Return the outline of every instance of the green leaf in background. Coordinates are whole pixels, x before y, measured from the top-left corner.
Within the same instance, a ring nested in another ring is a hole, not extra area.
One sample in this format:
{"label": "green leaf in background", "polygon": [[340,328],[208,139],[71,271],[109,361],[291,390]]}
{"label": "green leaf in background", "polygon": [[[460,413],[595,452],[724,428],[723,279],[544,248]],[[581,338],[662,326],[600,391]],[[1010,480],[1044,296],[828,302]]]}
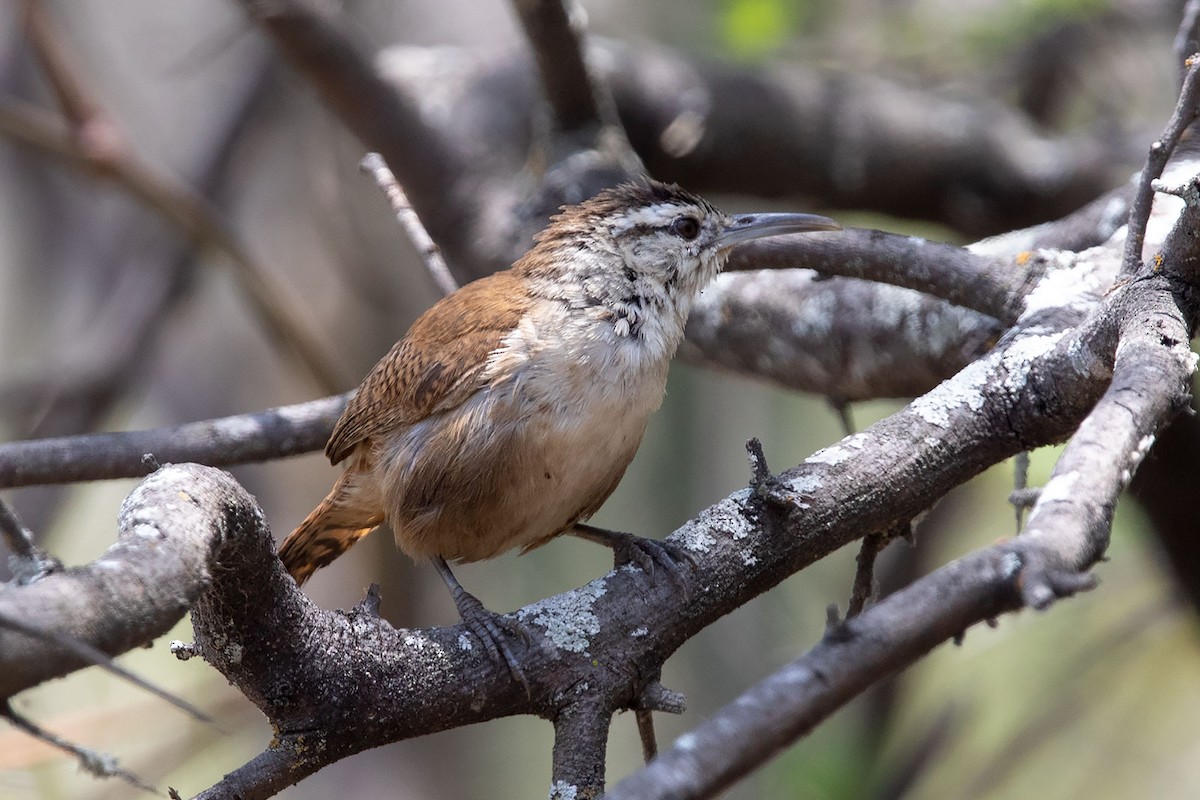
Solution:
{"label": "green leaf in background", "polygon": [[742,57],[756,57],[766,55],[777,49],[792,36],[804,14],[806,3],[795,0],[723,0],[719,20],[719,32],[726,46],[732,54]]}

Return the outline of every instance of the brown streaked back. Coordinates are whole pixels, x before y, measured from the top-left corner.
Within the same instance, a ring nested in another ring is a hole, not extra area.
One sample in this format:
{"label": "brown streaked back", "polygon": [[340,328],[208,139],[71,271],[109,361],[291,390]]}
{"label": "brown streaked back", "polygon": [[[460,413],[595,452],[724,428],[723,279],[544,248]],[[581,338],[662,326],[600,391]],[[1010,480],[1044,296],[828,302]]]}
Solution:
{"label": "brown streaked back", "polygon": [[334,465],[347,457],[358,444],[372,437],[456,407],[480,388],[479,377],[486,365],[488,355],[499,346],[503,338],[515,328],[531,302],[521,286],[523,279],[506,270],[467,284],[449,297],[457,298],[453,305],[445,297],[416,320],[405,336],[368,373],[336,425],[327,444],[326,453]]}

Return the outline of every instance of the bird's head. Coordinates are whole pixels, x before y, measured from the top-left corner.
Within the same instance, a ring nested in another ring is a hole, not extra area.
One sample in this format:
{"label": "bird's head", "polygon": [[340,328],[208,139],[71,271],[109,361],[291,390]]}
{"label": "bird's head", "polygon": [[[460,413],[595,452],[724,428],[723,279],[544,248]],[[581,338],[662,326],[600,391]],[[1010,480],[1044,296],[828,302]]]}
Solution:
{"label": "bird's head", "polygon": [[725,214],[704,199],[675,185],[644,179],[605,190],[580,205],[566,207],[538,237],[539,250],[552,251],[560,258],[592,255],[593,270],[619,270],[625,281],[691,297],[695,295],[716,276],[726,259],[730,248],[740,242],[777,234],[840,229],[839,224],[828,218],[811,214],[787,213]]}

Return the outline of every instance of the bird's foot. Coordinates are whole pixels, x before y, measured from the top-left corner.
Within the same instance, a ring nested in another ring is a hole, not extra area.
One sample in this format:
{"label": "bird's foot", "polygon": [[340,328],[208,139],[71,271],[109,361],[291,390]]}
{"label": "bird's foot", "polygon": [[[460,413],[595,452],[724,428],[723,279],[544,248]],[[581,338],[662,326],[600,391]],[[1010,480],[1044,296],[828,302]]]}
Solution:
{"label": "bird's foot", "polygon": [[512,676],[525,688],[527,695],[532,691],[518,659],[510,645],[513,640],[519,640],[527,647],[531,639],[529,631],[517,621],[497,614],[487,609],[478,598],[466,591],[453,575],[443,558],[434,558],[434,564],[450,591],[460,617],[469,630],[479,639],[491,658],[498,663],[503,661]]}
{"label": "bird's foot", "polygon": [[481,641],[491,658],[498,663],[502,660],[513,677],[529,692],[530,686],[522,668],[510,644],[514,640],[520,640],[526,647],[530,641],[530,634],[520,623],[490,611],[475,597],[463,589],[454,596],[455,604],[461,618],[471,632]]}
{"label": "bird's foot", "polygon": [[614,554],[614,567],[619,568],[626,565],[636,565],[652,579],[658,564],[674,579],[682,580],[684,567],[695,567],[695,560],[691,553],[683,547],[672,542],[638,537],[628,533],[613,531],[580,523],[574,526],[572,533],[578,537],[604,545],[612,549]]}

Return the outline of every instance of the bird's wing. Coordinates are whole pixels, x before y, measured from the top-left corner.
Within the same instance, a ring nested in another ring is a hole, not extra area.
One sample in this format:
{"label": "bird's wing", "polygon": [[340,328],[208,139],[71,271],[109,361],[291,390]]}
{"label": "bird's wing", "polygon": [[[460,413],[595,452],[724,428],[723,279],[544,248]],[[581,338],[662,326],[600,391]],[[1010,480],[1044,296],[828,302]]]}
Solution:
{"label": "bird's wing", "polygon": [[530,304],[520,279],[507,270],[473,282],[435,304],[414,323],[407,334],[370,371],[338,421],[326,446],[326,454],[335,465],[349,455],[356,446],[369,438],[459,406],[480,388],[480,379],[489,355],[517,325]]}

